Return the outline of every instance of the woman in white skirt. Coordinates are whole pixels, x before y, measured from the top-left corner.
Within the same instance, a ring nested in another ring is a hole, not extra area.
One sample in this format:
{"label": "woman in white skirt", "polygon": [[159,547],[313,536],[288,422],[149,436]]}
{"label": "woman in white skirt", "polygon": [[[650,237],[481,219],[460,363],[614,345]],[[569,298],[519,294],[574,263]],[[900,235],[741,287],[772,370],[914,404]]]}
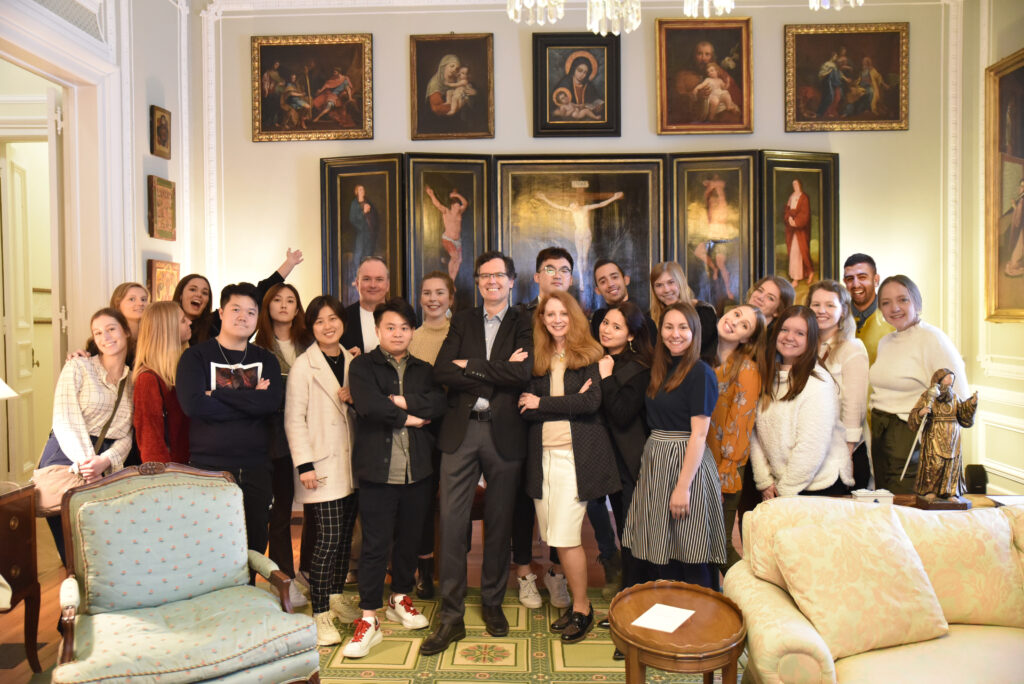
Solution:
{"label": "woman in white skirt", "polygon": [[534,354],[533,378],[527,391],[520,396],[519,405],[525,419],[531,421],[524,490],[534,500],[541,537],[549,546],[557,548],[572,597],[572,603],[561,617],[550,626],[553,631],[560,632],[563,643],[574,643],[582,640],[593,625],[593,608],[587,596],[587,570],[581,535],[587,501],[618,491],[621,485],[609,436],[601,419],[601,397],[598,361],[604,354],[603,348],[591,337],[587,320],[576,300],[565,292],[554,291],[539,303],[533,318]]}
{"label": "woman in white skirt", "polygon": [[651,433],[645,445],[637,484],[626,521],[623,542],[638,562],[638,580],[669,579],[685,581],[718,590],[717,566],[726,562],[725,535],[718,471],[712,454],[705,446],[711,417],[718,397],[718,384],[714,371],[699,358],[701,325],[694,307],[685,301],[669,305],[662,313],[645,405],[647,419]]}

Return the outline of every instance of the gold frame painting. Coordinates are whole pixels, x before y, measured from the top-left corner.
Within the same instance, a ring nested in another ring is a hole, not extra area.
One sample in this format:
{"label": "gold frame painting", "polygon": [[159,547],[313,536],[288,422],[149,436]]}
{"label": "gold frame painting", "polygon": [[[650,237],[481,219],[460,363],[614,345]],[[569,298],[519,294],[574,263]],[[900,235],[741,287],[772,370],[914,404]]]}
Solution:
{"label": "gold frame painting", "polygon": [[493,33],[473,34],[410,35],[410,65],[411,139],[416,140],[494,138],[494,92]]}
{"label": "gold frame painting", "polygon": [[792,132],[908,130],[909,126],[909,22],[881,23],[785,25],[785,131]]}
{"label": "gold frame painting", "polygon": [[350,139],[373,139],[372,35],[368,33],[270,36],[251,36],[252,141],[256,142]]}
{"label": "gold frame painting", "polygon": [[985,254],[986,284],[986,320],[996,322],[1024,322],[1024,48],[987,68],[985,74],[986,121],[985,136],[986,176],[985,182],[986,202]]}

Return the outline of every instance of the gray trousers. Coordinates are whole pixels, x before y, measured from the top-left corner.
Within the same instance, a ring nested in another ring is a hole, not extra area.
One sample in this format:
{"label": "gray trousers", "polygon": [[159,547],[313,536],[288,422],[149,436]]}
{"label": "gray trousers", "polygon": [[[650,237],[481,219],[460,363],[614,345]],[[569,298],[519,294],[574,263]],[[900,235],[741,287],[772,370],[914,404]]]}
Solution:
{"label": "gray trousers", "polygon": [[482,605],[496,606],[502,603],[507,586],[511,551],[510,544],[515,497],[524,462],[505,460],[496,450],[491,423],[470,420],[463,442],[456,452],[442,454],[440,477],[440,534],[439,584],[441,599],[440,623],[453,623],[463,619],[467,584],[468,529],[475,492],[482,471],[487,483],[484,510],[484,544],[481,580]]}

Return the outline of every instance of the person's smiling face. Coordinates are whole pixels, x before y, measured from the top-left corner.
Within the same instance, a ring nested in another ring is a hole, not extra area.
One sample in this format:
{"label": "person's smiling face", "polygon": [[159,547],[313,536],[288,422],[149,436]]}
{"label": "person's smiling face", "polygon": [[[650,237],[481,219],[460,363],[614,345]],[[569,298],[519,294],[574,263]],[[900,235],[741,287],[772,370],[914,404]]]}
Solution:
{"label": "person's smiling face", "polygon": [[736,307],[723,315],[716,326],[720,340],[739,344],[743,344],[749,341],[757,322],[753,307],[743,305]]}
{"label": "person's smiling face", "polygon": [[806,352],[808,331],[807,322],[799,316],[792,316],[782,321],[775,349],[782,355],[784,365],[792,365]]}
{"label": "person's smiling face", "polygon": [[680,356],[692,345],[693,333],[686,318],[681,311],[669,310],[663,317],[660,333],[663,341],[671,356]]}
{"label": "person's smiling face", "polygon": [[193,320],[204,313],[210,301],[210,288],[208,282],[203,278],[192,278],[185,286],[182,293],[181,304],[186,315]]}
{"label": "person's smiling face", "polygon": [[885,320],[898,331],[905,330],[918,321],[918,313],[914,301],[906,287],[897,282],[888,282],[879,293],[879,307]]}

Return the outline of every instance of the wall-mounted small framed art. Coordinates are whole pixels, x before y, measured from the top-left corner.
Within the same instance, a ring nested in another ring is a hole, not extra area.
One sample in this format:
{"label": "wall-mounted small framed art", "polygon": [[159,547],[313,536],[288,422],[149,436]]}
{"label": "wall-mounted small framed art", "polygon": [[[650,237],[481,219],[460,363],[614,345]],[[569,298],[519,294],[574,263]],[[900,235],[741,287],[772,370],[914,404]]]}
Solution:
{"label": "wall-mounted small framed art", "polygon": [[618,35],[599,36],[589,33],[533,33],[533,137],[546,137],[621,136],[620,41]]}
{"label": "wall-mounted small framed art", "polygon": [[171,128],[172,116],[170,111],[155,105],[150,105],[150,154],[167,159],[171,159]]}
{"label": "wall-mounted small framed art", "polygon": [[176,239],[175,188],[176,183],[150,174],[147,178],[147,186],[148,210],[147,214],[149,235],[154,238],[172,241]]}
{"label": "wall-mounted small framed art", "polygon": [[170,301],[180,277],[180,263],[151,259],[147,259],[147,284],[150,291],[151,301],[155,302],[162,301]]}

